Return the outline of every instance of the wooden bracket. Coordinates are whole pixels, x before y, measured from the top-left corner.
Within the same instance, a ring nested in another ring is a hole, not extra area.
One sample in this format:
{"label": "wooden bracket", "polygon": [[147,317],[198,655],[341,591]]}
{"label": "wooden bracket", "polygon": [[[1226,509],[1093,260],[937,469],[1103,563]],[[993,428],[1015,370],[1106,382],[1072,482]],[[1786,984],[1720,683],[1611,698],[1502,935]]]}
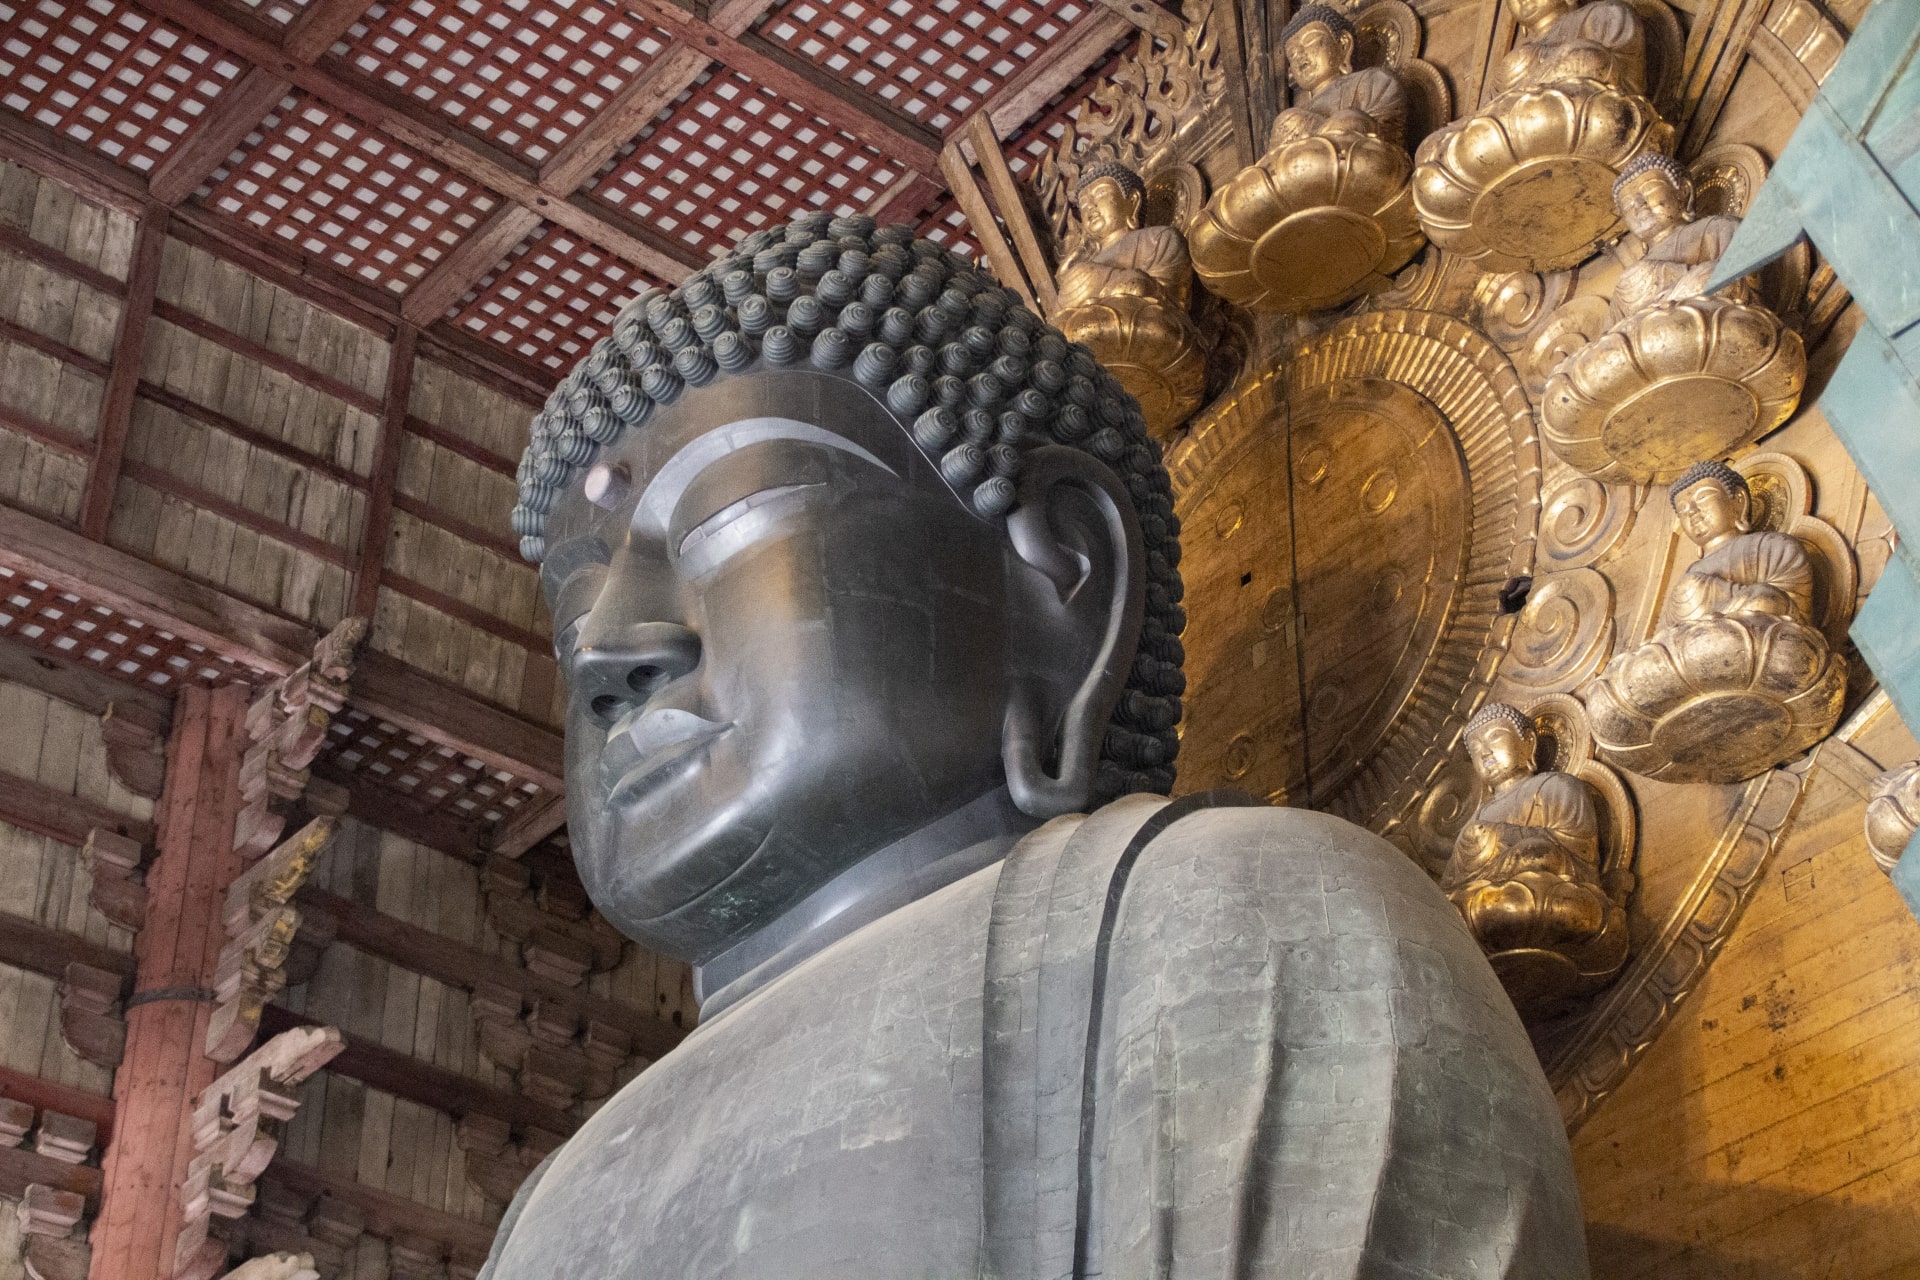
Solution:
{"label": "wooden bracket", "polygon": [[124,1056],[127,1032],[123,1002],[126,981],[121,973],[98,968],[80,961],[68,962],[57,990],[60,1006],[62,1039],[76,1055],[102,1068],[117,1069]]}
{"label": "wooden bracket", "polygon": [[112,923],[135,932],[145,927],[147,892],[144,880],[144,867],[152,852],[138,841],[105,828],[95,827],[90,830],[80,854],[91,875],[89,902]]}

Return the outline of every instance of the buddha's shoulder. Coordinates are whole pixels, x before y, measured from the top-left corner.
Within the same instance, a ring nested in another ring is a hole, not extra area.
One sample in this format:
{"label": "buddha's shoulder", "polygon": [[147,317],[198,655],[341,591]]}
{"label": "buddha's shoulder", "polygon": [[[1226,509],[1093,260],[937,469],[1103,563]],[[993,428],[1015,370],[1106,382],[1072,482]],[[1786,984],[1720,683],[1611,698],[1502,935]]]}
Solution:
{"label": "buddha's shoulder", "polygon": [[1126,931],[1140,937],[1197,927],[1220,937],[1219,920],[1226,916],[1256,917],[1269,927],[1256,933],[1318,931],[1339,919],[1348,930],[1396,936],[1447,937],[1464,933],[1454,912],[1430,877],[1400,850],[1373,833],[1336,816],[1303,809],[1255,805],[1195,808],[1178,814],[1132,848],[1133,861],[1115,868],[1124,909],[1120,920]]}

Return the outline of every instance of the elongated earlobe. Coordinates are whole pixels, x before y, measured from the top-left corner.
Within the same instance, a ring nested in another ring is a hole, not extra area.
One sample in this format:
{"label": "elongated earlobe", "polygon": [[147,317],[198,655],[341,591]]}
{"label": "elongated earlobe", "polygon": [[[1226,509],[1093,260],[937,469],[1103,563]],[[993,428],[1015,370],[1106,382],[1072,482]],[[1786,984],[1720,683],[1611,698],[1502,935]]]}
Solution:
{"label": "elongated earlobe", "polygon": [[1052,445],[1026,454],[1016,505],[1007,520],[1017,558],[1012,615],[1031,621],[1036,633],[1026,651],[1036,656],[1013,674],[1003,729],[1003,762],[1010,793],[1020,810],[1040,819],[1083,810],[1091,805],[1105,732],[1137,647],[1144,610],[1144,546],[1136,515],[1118,476],[1091,454]]}

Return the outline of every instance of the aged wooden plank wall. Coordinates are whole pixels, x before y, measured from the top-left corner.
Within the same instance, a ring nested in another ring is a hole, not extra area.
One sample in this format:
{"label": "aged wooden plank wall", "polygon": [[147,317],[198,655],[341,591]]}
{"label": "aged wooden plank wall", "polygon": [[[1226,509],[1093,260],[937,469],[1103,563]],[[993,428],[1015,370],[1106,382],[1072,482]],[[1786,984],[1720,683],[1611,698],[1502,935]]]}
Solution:
{"label": "aged wooden plank wall", "polygon": [[1861,827],[1862,787],[1879,767],[1914,758],[1916,745],[1890,714],[1854,743],[1872,759],[1854,759],[1843,742],[1822,749],[1793,831],[1705,980],[1615,1095],[1574,1138],[1595,1280],[1794,1280],[1814,1276],[1893,1280],[1920,1275],[1920,1235],[1913,1206],[1920,1195],[1920,927],[1867,852]]}

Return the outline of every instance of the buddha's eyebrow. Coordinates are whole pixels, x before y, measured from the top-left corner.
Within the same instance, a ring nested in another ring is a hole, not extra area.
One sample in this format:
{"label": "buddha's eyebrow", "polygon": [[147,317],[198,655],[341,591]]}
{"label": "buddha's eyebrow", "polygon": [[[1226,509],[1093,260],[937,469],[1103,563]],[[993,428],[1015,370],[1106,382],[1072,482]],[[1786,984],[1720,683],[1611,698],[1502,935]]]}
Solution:
{"label": "buddha's eyebrow", "polygon": [[848,453],[896,477],[898,473],[865,448],[842,435],[810,423],[783,417],[758,417],[739,420],[701,434],[673,455],[648,482],[631,521],[635,530],[663,537],[681,493],[705,468],[737,450],[758,443],[785,440],[818,445]]}

